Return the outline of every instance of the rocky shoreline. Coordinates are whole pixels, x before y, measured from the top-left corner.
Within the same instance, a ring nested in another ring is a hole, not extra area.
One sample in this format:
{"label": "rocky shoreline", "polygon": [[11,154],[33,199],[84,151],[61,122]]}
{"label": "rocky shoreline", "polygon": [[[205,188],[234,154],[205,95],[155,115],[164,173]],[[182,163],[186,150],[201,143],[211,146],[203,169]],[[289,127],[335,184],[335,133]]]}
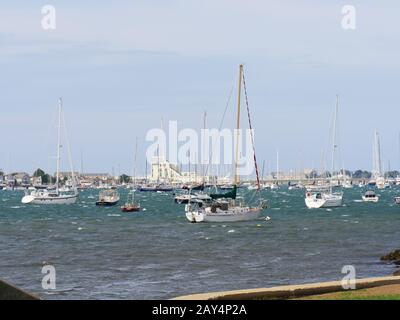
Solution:
{"label": "rocky shoreline", "polygon": [[[397,266],[398,267],[400,267],[400,250],[395,250],[385,255],[381,256],[380,260],[389,263],[391,263]],[[393,276],[400,276],[400,270],[396,270],[393,274]]]}

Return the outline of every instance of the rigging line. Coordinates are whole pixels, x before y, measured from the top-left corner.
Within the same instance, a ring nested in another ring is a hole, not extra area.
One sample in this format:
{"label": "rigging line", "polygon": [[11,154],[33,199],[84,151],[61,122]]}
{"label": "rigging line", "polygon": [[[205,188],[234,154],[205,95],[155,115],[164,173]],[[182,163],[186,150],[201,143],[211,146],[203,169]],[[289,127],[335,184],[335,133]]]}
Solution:
{"label": "rigging line", "polygon": [[[226,114],[228,108],[232,97],[233,91],[233,87],[232,85],[228,98],[221,121],[219,127],[219,132],[221,131]],[[208,174],[208,170],[210,166],[211,161],[213,153],[213,149],[211,149],[209,160],[205,169],[205,171],[204,175]]]}
{"label": "rigging line", "polygon": [[70,164],[71,175],[72,185],[73,188],[76,192],[76,179],[74,171],[72,156],[71,152],[70,141],[69,141],[67,129],[65,120],[65,116],[63,112],[62,111],[61,117],[62,115],[62,122],[64,131],[65,139],[67,146],[68,157]]}
{"label": "rigging line", "polygon": [[255,146],[251,120],[247,92],[245,77],[244,72],[243,73],[243,84],[245,96],[246,108],[247,106],[248,120],[251,138],[253,151],[253,156],[254,164],[256,172],[257,186],[257,190],[260,191],[260,182],[258,168],[256,157]]}

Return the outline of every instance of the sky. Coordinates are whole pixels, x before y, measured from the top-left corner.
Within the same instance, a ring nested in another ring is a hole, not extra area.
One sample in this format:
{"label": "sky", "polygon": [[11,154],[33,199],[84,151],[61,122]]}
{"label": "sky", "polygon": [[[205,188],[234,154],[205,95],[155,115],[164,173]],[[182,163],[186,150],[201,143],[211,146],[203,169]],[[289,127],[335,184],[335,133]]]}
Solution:
{"label": "sky", "polygon": [[[357,0],[335,1],[297,0],[276,1],[262,0],[176,0],[120,1],[112,3],[104,1],[17,1],[1,1],[0,18],[0,168],[7,171],[32,171],[38,166],[52,173],[55,169],[57,98],[63,96],[65,116],[75,169],[87,172],[131,173],[136,136],[138,140],[138,172],[143,171],[145,164],[146,134],[150,129],[160,127],[161,118],[166,125],[171,120],[178,121],[179,128],[202,128],[202,112],[207,111],[207,127],[218,128],[231,89],[236,90],[238,64],[244,64],[248,94],[255,132],[256,150],[259,162],[266,161],[266,170],[273,170],[276,166],[276,151],[279,149],[280,169],[287,171],[320,166],[322,152],[327,153],[330,126],[337,93],[340,97],[339,113],[340,161],[349,169],[372,169],[372,145],[374,130],[380,132],[382,156],[385,168],[400,169],[399,143],[400,59],[400,2],[392,0]],[[56,30],[44,30],[41,26],[42,6],[52,4],[56,10]],[[356,30],[342,29],[342,8],[347,4],[356,8]],[[234,97],[223,126],[233,127]],[[62,161],[62,169],[68,169],[68,161]]]}

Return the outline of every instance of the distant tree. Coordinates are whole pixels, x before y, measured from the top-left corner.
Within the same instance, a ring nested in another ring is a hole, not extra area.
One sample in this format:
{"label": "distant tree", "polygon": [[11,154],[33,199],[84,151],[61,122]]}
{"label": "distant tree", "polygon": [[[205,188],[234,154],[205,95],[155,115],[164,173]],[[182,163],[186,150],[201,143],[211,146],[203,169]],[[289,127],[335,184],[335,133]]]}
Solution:
{"label": "distant tree", "polygon": [[45,175],[41,176],[42,183],[45,184],[49,183],[50,177],[48,174],[43,174]]}
{"label": "distant tree", "polygon": [[399,172],[396,170],[397,171],[392,171],[386,172],[386,176],[389,178],[395,178],[399,176]]}
{"label": "distant tree", "polygon": [[306,174],[306,178],[308,179],[315,178],[318,176],[318,172],[316,170],[312,170],[309,174]]}
{"label": "distant tree", "polygon": [[1,169],[0,172],[0,176],[4,176],[4,173]]}
{"label": "distant tree", "polygon": [[366,171],[362,170],[356,170],[353,174],[353,178],[360,179],[367,179],[371,178],[372,175],[371,172]]}
{"label": "distant tree", "polygon": [[128,183],[130,181],[130,177],[128,175],[124,174],[123,174],[119,177],[120,183]]}
{"label": "distant tree", "polygon": [[344,169],[346,170],[340,170],[340,173],[347,176],[351,176],[352,174],[352,172],[348,170]]}
{"label": "distant tree", "polygon": [[33,174],[34,177],[42,177],[43,180],[43,176],[46,174],[42,169],[38,168]]}

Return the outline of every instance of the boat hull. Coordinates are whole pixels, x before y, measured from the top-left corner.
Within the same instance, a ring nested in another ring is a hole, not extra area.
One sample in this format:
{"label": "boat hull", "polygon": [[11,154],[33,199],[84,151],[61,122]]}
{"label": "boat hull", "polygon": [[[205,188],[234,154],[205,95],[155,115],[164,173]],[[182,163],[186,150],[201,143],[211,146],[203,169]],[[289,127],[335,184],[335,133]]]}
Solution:
{"label": "boat hull", "polygon": [[76,203],[78,197],[77,195],[69,196],[48,197],[48,196],[38,196],[27,195],[22,198],[21,202],[25,204],[72,204]]}
{"label": "boat hull", "polygon": [[306,206],[309,208],[327,208],[338,207],[342,206],[343,202],[343,198],[339,196],[337,197],[333,197],[327,198],[317,199],[313,197],[306,197],[305,200]]}
{"label": "boat hull", "polygon": [[121,211],[124,212],[137,212],[141,210],[141,207],[131,207],[123,206],[122,208],[121,206]]}
{"label": "boat hull", "polygon": [[114,206],[118,204],[119,200],[115,201],[111,201],[113,202],[105,201],[98,201],[96,202],[96,206],[104,206],[108,207],[110,206]]}
{"label": "boat hull", "polygon": [[231,212],[209,213],[202,211],[190,211],[186,212],[186,218],[191,222],[234,222],[247,221],[254,220],[258,218],[261,210],[258,208],[253,208],[249,209],[244,209],[243,212]]}
{"label": "boat hull", "polygon": [[379,201],[379,197],[367,197],[363,196],[362,199],[364,202],[373,202],[375,203]]}

